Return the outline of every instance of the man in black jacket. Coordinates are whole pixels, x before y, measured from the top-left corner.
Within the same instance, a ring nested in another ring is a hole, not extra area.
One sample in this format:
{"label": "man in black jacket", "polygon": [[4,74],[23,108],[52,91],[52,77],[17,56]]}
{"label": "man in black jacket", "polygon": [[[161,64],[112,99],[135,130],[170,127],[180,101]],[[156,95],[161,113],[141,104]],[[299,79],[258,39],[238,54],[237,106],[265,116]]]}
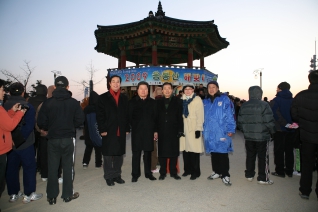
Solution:
{"label": "man in black jacket", "polygon": [[132,182],[136,182],[141,175],[140,166],[141,153],[143,152],[144,169],[145,177],[151,180],[156,180],[151,171],[151,154],[154,149],[154,142],[153,142],[156,130],[156,113],[155,100],[149,97],[148,93],[149,89],[149,85],[146,81],[142,81],[137,84],[137,89],[138,97],[134,98],[129,101],[129,120],[131,128],[132,155]]}
{"label": "man in black jacket", "polygon": [[[299,195],[304,199],[309,199],[309,196],[312,190],[311,188],[312,184],[312,174],[315,161],[315,154],[318,155],[318,89],[318,71],[312,71],[308,76],[310,84],[308,90],[304,90],[298,93],[295,97],[292,104],[291,112],[293,120],[298,123],[300,130],[300,139],[302,143],[301,150],[302,157],[301,168],[301,177],[300,182]],[[318,198],[318,180],[317,180],[315,192]]]}
{"label": "man in black jacket", "polygon": [[269,163],[268,146],[271,135],[275,132],[274,128],[275,124],[272,111],[268,103],[261,101],[263,90],[258,86],[253,86],[249,88],[249,100],[241,106],[238,117],[238,128],[244,133],[246,152],[246,165],[245,176],[247,180],[252,181],[255,175],[255,166],[256,154],[258,157],[258,175],[257,180],[259,184],[266,185],[270,185],[274,183],[269,178]]}
{"label": "man in black jacket", "polygon": [[82,110],[78,101],[72,98],[70,92],[68,91],[69,85],[67,78],[63,76],[60,76],[55,79],[55,86],[56,88],[53,92],[53,96],[44,102],[39,112],[37,122],[38,125],[41,130],[41,134],[46,135],[48,139],[48,172],[47,195],[47,200],[50,205],[56,204],[56,199],[59,193],[58,176],[58,171],[60,163],[62,159],[63,179],[63,186],[62,197],[64,202],[68,202],[79,197],[79,193],[73,191],[73,182],[74,170],[73,166],[74,162],[75,134],[76,128],[83,124],[84,120],[84,115]]}
{"label": "man in black jacket", "polygon": [[121,177],[121,169],[123,162],[123,155],[125,154],[126,146],[126,136],[130,131],[128,119],[128,100],[126,95],[120,93],[121,77],[116,75],[110,77],[109,83],[110,87],[109,91],[101,95],[100,95],[97,106],[96,117],[99,131],[102,137],[102,150],[104,165],[103,163],[104,173],[104,178],[108,186],[115,186],[114,182],[121,184],[126,183]]}

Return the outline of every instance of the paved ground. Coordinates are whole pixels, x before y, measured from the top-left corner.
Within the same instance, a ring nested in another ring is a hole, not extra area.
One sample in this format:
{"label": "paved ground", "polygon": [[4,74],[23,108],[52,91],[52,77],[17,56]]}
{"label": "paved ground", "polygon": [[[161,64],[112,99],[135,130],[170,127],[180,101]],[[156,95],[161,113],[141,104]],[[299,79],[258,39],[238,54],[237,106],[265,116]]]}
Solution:
{"label": "paved ground", "polygon": [[[274,181],[274,185],[259,185],[255,179],[251,183],[244,178],[245,160],[244,139],[239,131],[234,137],[233,143],[235,152],[230,156],[230,172],[233,185],[230,187],[225,186],[220,179],[210,181],[206,179],[211,172],[211,164],[210,157],[205,154],[201,155],[201,177],[192,182],[188,177],[178,181],[168,176],[164,181],[151,181],[141,176],[137,183],[131,183],[131,159],[130,136],[127,140],[127,154],[124,159],[122,178],[127,182],[122,185],[116,185],[112,187],[107,186],[103,177],[103,169],[96,170],[94,166],[94,155],[87,170],[83,170],[82,163],[83,154],[85,146],[83,141],[77,139],[76,148],[76,156],[74,189],[80,193],[80,197],[77,199],[68,203],[64,203],[59,197],[56,205],[50,206],[44,197],[37,201],[32,202],[28,204],[23,204],[21,199],[14,203],[8,203],[9,196],[5,190],[0,201],[0,207],[3,212],[8,211],[30,211],[34,212],[51,211],[79,211],[163,211],[246,211],[318,211],[318,203],[316,195],[312,193],[309,200],[303,200],[298,196],[299,177],[295,176],[291,178],[284,178],[270,177]],[[42,182],[38,173],[37,176],[37,191],[45,195],[46,191],[46,182]],[[270,168],[274,171],[273,156],[272,151],[273,147],[271,142],[270,149]],[[316,182],[317,178],[316,172],[312,181]],[[182,156],[180,162],[180,167],[183,168]],[[160,174],[153,174],[158,178]]]}

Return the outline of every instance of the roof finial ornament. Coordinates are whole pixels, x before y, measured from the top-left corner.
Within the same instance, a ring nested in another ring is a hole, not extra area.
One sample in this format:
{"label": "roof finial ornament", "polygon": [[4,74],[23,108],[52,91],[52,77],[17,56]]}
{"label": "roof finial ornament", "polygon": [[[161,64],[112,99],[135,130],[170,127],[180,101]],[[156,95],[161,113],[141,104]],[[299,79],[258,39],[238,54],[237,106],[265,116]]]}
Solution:
{"label": "roof finial ornament", "polygon": [[165,12],[163,12],[162,8],[161,1],[159,1],[157,12],[155,14],[156,18],[158,16],[165,16]]}

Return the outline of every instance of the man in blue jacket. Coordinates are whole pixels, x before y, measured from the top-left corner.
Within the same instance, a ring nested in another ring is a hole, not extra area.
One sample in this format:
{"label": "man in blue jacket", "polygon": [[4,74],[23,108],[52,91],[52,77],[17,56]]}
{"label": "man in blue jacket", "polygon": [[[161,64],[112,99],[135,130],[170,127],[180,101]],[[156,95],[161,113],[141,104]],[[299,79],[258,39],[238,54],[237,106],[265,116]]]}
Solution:
{"label": "man in blue jacket", "polygon": [[225,95],[220,93],[218,84],[216,81],[212,81],[207,84],[208,90],[208,94],[207,98],[203,100],[204,108],[204,119],[203,132],[204,142],[205,148],[207,153],[211,153],[212,167],[212,174],[207,178],[210,180],[221,178],[223,183],[229,187],[232,183],[230,182],[229,165],[229,160],[228,153],[233,152],[232,141],[231,137],[235,133],[236,125],[231,105],[231,100]]}
{"label": "man in blue jacket", "polygon": [[274,135],[274,154],[275,172],[270,173],[273,175],[284,178],[285,174],[289,177],[293,176],[294,157],[293,153],[294,129],[288,129],[288,124],[292,124],[291,107],[293,99],[293,95],[290,91],[290,84],[286,82],[283,82],[278,85],[276,97],[270,102],[270,105],[274,115],[276,132]]}
{"label": "man in blue jacket", "polygon": [[[8,193],[10,196],[9,202],[14,202],[23,196],[22,202],[26,204],[39,199],[44,195],[35,192],[36,190],[36,167],[35,154],[34,143],[35,139],[33,130],[35,125],[35,111],[34,107],[23,98],[24,94],[24,87],[21,83],[17,82],[10,85],[10,97],[3,106],[7,110],[11,109],[14,104],[19,103],[24,107],[27,107],[28,109],[23,118],[20,122],[15,130],[17,131],[16,136],[12,136],[13,141],[15,144],[12,151],[8,152],[7,157],[7,165],[6,180]],[[23,170],[23,178],[24,194],[20,191],[19,172],[21,163]]]}

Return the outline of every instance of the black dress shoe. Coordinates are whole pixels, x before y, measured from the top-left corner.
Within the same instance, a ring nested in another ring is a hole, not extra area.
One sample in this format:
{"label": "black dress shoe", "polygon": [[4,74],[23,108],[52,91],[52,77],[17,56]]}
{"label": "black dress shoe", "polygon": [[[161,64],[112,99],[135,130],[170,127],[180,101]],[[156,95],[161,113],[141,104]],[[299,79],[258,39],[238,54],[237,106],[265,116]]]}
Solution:
{"label": "black dress shoe", "polygon": [[174,175],[169,175],[172,177],[176,180],[181,180],[181,177],[176,174]]}
{"label": "black dress shoe", "polygon": [[106,179],[106,182],[108,186],[114,186],[115,185],[113,179]]}
{"label": "black dress shoe", "polygon": [[190,180],[194,180],[198,177],[192,175],[191,174]]}
{"label": "black dress shoe", "polygon": [[47,202],[48,201],[50,205],[52,205],[56,204],[56,198],[47,198]]}
{"label": "black dress shoe", "polygon": [[270,173],[274,176],[281,177],[281,178],[285,178],[285,174],[279,174],[276,172],[274,172]]}
{"label": "black dress shoe", "polygon": [[133,176],[132,181],[133,182],[137,182],[138,180],[138,178],[134,178]]}
{"label": "black dress shoe", "polygon": [[115,178],[114,177],[113,181],[119,184],[124,184],[125,182],[120,176]]}
{"label": "black dress shoe", "polygon": [[152,181],[157,180],[153,175],[150,175],[145,177]]}
{"label": "black dress shoe", "polygon": [[160,175],[159,180],[164,180],[166,176],[165,173],[164,175]]}
{"label": "black dress shoe", "polygon": [[79,193],[77,192],[73,192],[75,193],[71,196],[66,198],[63,198],[64,203],[65,202],[69,202],[73,200],[78,198],[79,197]]}
{"label": "black dress shoe", "polygon": [[181,175],[184,177],[188,176],[189,175],[191,174],[185,172]]}

